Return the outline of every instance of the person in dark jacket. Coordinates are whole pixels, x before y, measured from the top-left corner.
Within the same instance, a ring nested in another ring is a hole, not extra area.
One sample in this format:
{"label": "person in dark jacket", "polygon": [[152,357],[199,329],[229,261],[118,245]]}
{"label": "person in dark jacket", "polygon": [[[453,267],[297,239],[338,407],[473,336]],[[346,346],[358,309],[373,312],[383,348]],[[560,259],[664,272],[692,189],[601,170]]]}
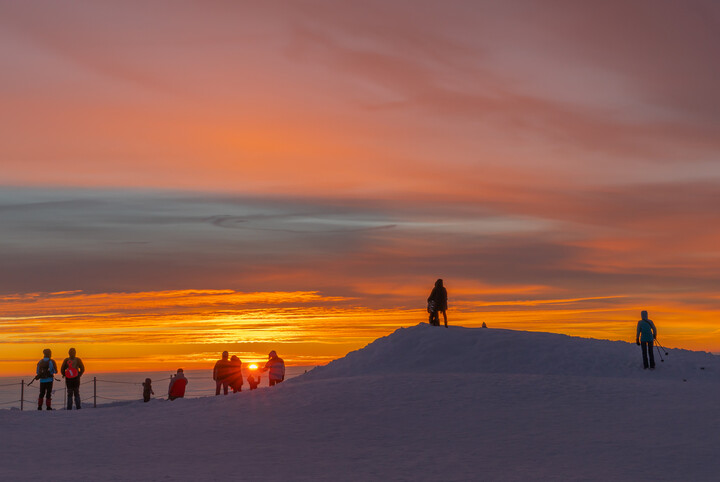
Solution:
{"label": "person in dark jacket", "polygon": [[154,392],[152,388],[152,382],[150,378],[146,378],[144,383],[142,383],[143,389],[143,401],[145,402],[149,402],[151,398],[151,395],[154,395]]}
{"label": "person in dark jacket", "polygon": [[220,394],[221,385],[225,395],[228,395],[228,387],[229,385],[228,380],[232,367],[228,359],[229,353],[225,350],[222,354],[222,358],[216,362],[213,372],[213,378],[216,382],[216,395]]}
{"label": "person in dark jacket", "polygon": [[269,371],[269,386],[273,386],[284,381],[285,373],[285,367],[284,360],[278,356],[274,350],[269,353],[268,357],[269,359],[262,371]]}
{"label": "person in dark jacket", "polygon": [[46,398],[46,410],[52,410],[51,401],[54,376],[57,372],[57,363],[51,358],[52,354],[50,349],[44,349],[43,352],[44,357],[38,363],[36,369],[36,379],[38,379],[40,383],[40,392],[38,402],[38,410],[42,410],[43,399]]}
{"label": "person in dark jacket", "polygon": [[641,320],[638,321],[636,332],[636,341],[637,345],[641,345],[643,362],[644,369],[654,369],[655,365],[653,349],[654,347],[654,341],[657,336],[657,330],[652,320],[648,319],[648,315],[647,311],[641,311]]}
{"label": "person in dark jacket", "polygon": [[189,381],[185,378],[183,369],[179,368],[176,375],[171,377],[168,389],[168,399],[173,400],[184,397],[186,386]]}
{"label": "person in dark jacket", "polygon": [[446,329],[447,327],[447,291],[443,284],[443,279],[438,279],[435,283],[435,285],[427,301],[428,301],[429,323],[434,326],[440,326],[439,321],[439,312],[442,312]]}
{"label": "person in dark jacket", "polygon": [[67,410],[71,410],[74,397],[76,409],[81,409],[81,401],[79,391],[81,377],[85,371],[84,365],[81,359],[77,357],[75,348],[69,348],[69,357],[64,360],[60,370],[61,375],[65,378],[65,380],[67,391]]}
{"label": "person in dark jacket", "polygon": [[230,367],[228,376],[227,380],[230,387],[233,391],[234,394],[242,390],[243,381],[242,366],[242,362],[237,356],[233,355],[230,359]]}

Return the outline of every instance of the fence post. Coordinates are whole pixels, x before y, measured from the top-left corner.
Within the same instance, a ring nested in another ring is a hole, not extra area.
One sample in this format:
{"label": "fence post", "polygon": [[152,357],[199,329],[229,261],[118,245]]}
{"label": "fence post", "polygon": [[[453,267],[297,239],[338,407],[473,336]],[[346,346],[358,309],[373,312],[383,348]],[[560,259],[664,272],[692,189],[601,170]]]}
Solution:
{"label": "fence post", "polygon": [[97,404],[97,386],[96,381],[97,383],[97,378],[95,377],[93,378],[94,388],[94,403],[93,407],[96,408]]}
{"label": "fence post", "polygon": [[21,395],[20,406],[20,410],[23,411],[24,399],[24,389],[25,383],[24,385],[24,380],[21,380]]}

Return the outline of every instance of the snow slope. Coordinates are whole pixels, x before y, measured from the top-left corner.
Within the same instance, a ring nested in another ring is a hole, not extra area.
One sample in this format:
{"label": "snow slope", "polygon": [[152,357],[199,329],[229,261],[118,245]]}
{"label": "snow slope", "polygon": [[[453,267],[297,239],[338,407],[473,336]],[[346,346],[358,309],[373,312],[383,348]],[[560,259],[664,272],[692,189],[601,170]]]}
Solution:
{"label": "snow slope", "polygon": [[[648,374],[643,372],[640,348],[627,342],[590,339],[550,333],[456,327],[438,329],[427,324],[422,324],[409,328],[401,328],[392,334],[378,339],[361,350],[355,351],[322,367],[317,367],[308,374],[309,379],[397,373],[492,373],[615,377],[632,377],[646,379]],[[660,352],[667,362],[661,362],[656,349],[655,358],[659,369],[652,373],[652,378],[675,379],[688,378],[720,382],[720,357],[704,352],[670,349],[667,356]],[[629,338],[635,334],[632,326]]]}
{"label": "snow slope", "polygon": [[215,479],[246,480],[634,480],[718,480],[720,465],[716,452],[720,441],[719,368],[717,356],[673,349],[656,371],[642,371],[639,350],[635,345],[546,334],[489,329],[441,328],[420,325],[400,330],[334,362],[272,388],[220,397],[154,402],[75,412],[0,411],[0,480],[211,480]]}

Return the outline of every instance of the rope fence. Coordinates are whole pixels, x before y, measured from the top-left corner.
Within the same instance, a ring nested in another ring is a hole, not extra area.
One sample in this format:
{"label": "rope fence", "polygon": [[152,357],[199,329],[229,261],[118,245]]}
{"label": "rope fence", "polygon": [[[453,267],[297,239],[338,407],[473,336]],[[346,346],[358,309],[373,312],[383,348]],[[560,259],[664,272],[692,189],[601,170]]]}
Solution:
{"label": "rope fence", "polygon": [[[98,383],[102,383],[126,385],[141,387],[143,382],[130,382],[115,380],[99,379],[94,377],[81,382],[79,386],[93,385],[93,394],[81,399],[82,405],[91,400],[93,404],[93,408],[97,408],[97,401],[100,400],[112,402],[129,402],[141,400],[143,397],[123,398],[118,398],[100,395],[98,393]],[[29,385],[25,383],[25,379],[14,383],[1,384],[0,387],[19,386],[20,394],[20,399],[4,401],[0,401],[0,406],[16,405],[8,408],[18,408],[22,411],[27,409],[25,406],[26,402],[31,408],[38,400],[27,399],[26,391]],[[67,410],[67,388],[64,384],[61,386],[54,386],[51,392],[53,398],[63,393],[62,406],[54,409]],[[186,393],[193,394],[215,394],[215,388],[202,388],[192,389],[186,389]],[[170,380],[171,376],[166,378],[153,380],[153,384]],[[196,377],[188,378],[189,381],[200,380]]]}

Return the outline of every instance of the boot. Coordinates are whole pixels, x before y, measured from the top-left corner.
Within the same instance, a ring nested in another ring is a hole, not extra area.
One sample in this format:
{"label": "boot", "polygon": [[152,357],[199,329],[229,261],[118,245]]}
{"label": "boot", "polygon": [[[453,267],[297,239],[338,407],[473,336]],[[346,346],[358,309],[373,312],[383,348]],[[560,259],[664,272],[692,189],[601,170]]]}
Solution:
{"label": "boot", "polygon": [[43,399],[41,396],[38,400],[38,410],[42,410],[42,407]]}
{"label": "boot", "polygon": [[46,399],[46,410],[53,410],[51,406],[51,399]]}

